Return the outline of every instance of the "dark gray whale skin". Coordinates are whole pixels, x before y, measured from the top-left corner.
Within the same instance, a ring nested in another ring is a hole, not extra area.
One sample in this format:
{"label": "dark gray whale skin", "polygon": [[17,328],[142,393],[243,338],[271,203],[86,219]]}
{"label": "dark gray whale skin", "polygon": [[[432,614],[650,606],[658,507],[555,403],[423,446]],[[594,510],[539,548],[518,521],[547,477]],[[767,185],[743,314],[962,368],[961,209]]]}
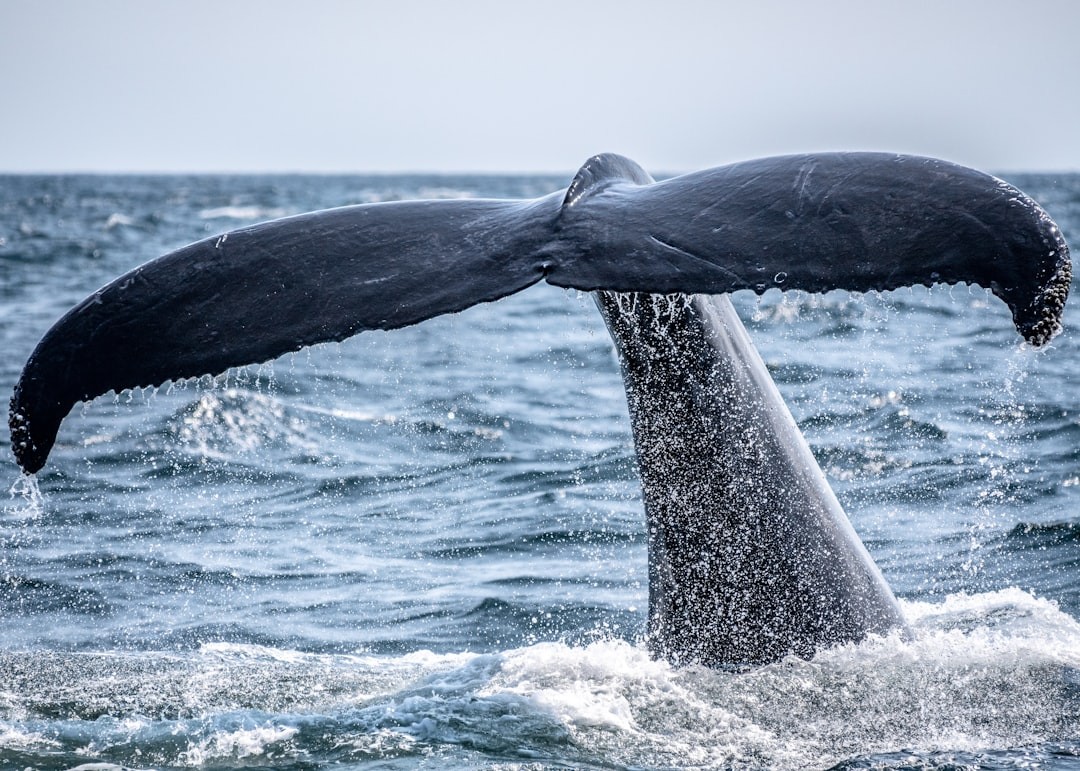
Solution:
{"label": "dark gray whale skin", "polygon": [[626,391],[645,505],[649,561],[648,644],[652,653],[674,662],[734,668],[771,662],[791,653],[808,657],[817,649],[904,627],[903,617],[891,591],[848,520],[726,295],[659,295],[598,292],[597,301],[618,350]]}
{"label": "dark gray whale skin", "polygon": [[566,191],[529,201],[439,200],[350,206],[262,223],[191,244],[122,275],[73,308],[48,331],[29,358],[12,397],[9,418],[14,455],[26,474],[42,469],[63,419],[74,404],[108,392],[216,373],[371,329],[394,329],[511,294],[538,281],[595,292],[622,363],[646,507],[650,557],[649,646],[654,653],[674,662],[736,667],[767,662],[901,627],[903,620],[891,592],[848,522],[725,295],[738,289],[883,290],[907,285],[966,282],[985,286],[1008,304],[1018,331],[1035,346],[1057,334],[1070,280],[1069,250],[1058,228],[1040,207],[1017,189],[988,175],[939,160],[874,152],[770,157],[654,182],[638,165],[618,155],[599,155],[586,162]]}

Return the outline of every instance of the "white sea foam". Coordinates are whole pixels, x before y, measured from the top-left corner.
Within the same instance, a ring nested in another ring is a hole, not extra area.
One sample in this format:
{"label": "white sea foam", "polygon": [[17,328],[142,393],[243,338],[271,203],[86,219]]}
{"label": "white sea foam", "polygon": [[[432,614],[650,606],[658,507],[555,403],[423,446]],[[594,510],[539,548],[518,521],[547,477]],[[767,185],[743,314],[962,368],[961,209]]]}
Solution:
{"label": "white sea foam", "polygon": [[[854,757],[893,752],[982,751],[1074,739],[1080,731],[1080,700],[1075,685],[1080,666],[1080,624],[1051,603],[1015,589],[978,595],[956,595],[937,603],[904,603],[914,634],[895,634],[825,651],[809,661],[795,658],[741,673],[675,667],[650,659],[643,647],[614,639],[579,647],[549,642],[487,654],[415,652],[400,656],[318,654],[233,643],[206,644],[194,653],[7,654],[0,667],[15,673],[0,705],[0,748],[42,750],[57,743],[26,715],[72,713],[59,736],[91,737],[96,752],[172,737],[178,752],[167,764],[196,766],[228,760],[250,762],[317,753],[311,742],[326,743],[355,760],[429,754],[434,749],[469,747],[491,757],[545,757],[553,746],[565,762],[672,767],[820,768]],[[76,715],[108,715],[72,728]]]}
{"label": "white sea foam", "polygon": [[[795,658],[740,674],[691,669],[675,670],[649,659],[641,649],[621,642],[599,643],[582,648],[545,644],[504,653],[498,672],[472,694],[478,698],[497,699],[512,696],[566,728],[575,743],[599,757],[626,764],[723,766],[747,764],[781,768],[829,765],[849,757],[907,749],[926,753],[941,749],[980,751],[1075,737],[1080,725],[1080,706],[1070,684],[1080,666],[1080,625],[1051,604],[1014,589],[990,594],[950,598],[939,606],[911,606],[915,635],[910,638],[897,634],[823,652],[810,662]],[[971,625],[977,616],[987,623]]]}
{"label": "white sea foam", "polygon": [[135,224],[135,220],[129,216],[116,212],[109,216],[104,226],[106,230],[111,230],[117,227],[128,227]]}
{"label": "white sea foam", "polygon": [[[0,748],[19,750],[43,749],[59,747],[59,744],[55,740],[42,734],[42,733],[0,720]],[[0,704],[3,704],[3,694],[0,692]]]}
{"label": "white sea foam", "polygon": [[206,738],[192,744],[188,749],[181,753],[178,759],[181,765],[201,766],[217,760],[228,759],[242,759],[265,755],[272,746],[284,743],[296,735],[297,728],[266,723],[255,727],[216,731]]}
{"label": "white sea foam", "polygon": [[423,199],[465,199],[475,197],[475,193],[473,191],[443,186],[427,186],[419,188],[417,197]]}
{"label": "white sea foam", "polygon": [[288,213],[286,209],[275,207],[249,206],[228,206],[202,209],[199,213],[200,219],[227,219],[250,220],[262,220],[283,217]]}

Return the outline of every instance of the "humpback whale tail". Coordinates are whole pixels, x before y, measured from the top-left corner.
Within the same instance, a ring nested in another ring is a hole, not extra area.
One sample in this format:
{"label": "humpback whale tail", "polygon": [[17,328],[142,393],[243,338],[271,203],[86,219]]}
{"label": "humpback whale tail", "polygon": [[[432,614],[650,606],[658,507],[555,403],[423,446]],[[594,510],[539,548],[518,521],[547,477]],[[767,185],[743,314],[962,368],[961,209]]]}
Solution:
{"label": "humpback whale tail", "polygon": [[1034,345],[1045,344],[1058,329],[1071,271],[1065,240],[1044,211],[1015,188],[986,175],[936,160],[876,154],[832,154],[763,159],[656,182],[629,159],[606,154],[587,161],[566,191],[530,201],[424,201],[345,207],[263,223],[192,244],[133,270],[87,298],[49,330],[31,356],[16,387],[9,416],[14,453],[26,473],[42,468],[64,417],[75,403],[105,392],[217,372],[369,329],[391,329],[502,297],[543,279],[560,286],[594,291],[620,356],[645,500],[649,550],[649,646],[671,661],[727,666],[762,663],[904,626],[896,599],[854,532],[725,294],[736,289],[888,289],[913,283],[968,282],[985,285],[1008,304],[1019,332]]}
{"label": "humpback whale tail", "polygon": [[58,321],[34,349],[16,386],[8,415],[14,454],[25,473],[37,472],[45,463],[61,423],[74,404],[108,392],[221,372],[230,367],[265,361],[315,343],[341,340],[366,329],[393,329],[511,294],[543,279],[559,287],[626,292],[720,294],[740,289],[879,290],[914,284],[970,282],[987,287],[1008,304],[1019,332],[1035,346],[1046,343],[1058,329],[1070,278],[1069,251],[1059,230],[1036,202],[1000,180],[944,161],[891,154],[838,153],[767,158],[701,171],[655,183],[636,163],[616,155],[598,155],[583,166],[567,191],[532,200],[439,200],[359,205],[303,214],[247,227],[191,244],[132,270],[91,295]]}

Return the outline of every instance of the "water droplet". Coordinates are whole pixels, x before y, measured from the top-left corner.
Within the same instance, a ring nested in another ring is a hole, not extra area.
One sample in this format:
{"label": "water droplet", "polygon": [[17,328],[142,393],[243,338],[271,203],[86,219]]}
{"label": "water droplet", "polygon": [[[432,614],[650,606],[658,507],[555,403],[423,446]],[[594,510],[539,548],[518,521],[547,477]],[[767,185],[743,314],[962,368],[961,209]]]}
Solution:
{"label": "water droplet", "polygon": [[774,276],[774,280],[776,284],[783,284],[787,277],[787,273],[781,271]]}

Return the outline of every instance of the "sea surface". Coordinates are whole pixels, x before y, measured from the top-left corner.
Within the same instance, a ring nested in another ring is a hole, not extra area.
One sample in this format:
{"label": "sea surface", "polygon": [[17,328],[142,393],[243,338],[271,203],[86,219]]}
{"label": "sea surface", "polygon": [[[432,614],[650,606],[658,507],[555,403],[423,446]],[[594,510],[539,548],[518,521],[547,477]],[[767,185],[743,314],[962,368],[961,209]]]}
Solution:
{"label": "sea surface", "polygon": [[[0,533],[0,769],[476,769],[1080,769],[1080,298],[1075,285],[1063,335],[1039,352],[1022,344],[1003,305],[981,288],[963,286],[870,293],[735,295],[740,313],[860,535],[899,597],[914,630],[740,673],[673,667],[650,659],[642,644],[648,590],[644,522],[625,400],[612,345],[590,296],[541,285],[501,301],[392,332],[371,332],[220,376],[102,397],[72,411],[45,470],[27,481],[6,449],[0,454]],[[185,243],[268,218],[338,205],[420,197],[532,197],[565,187],[570,176],[14,176],[0,177],[0,393],[9,394],[37,339],[74,303],[124,271]],[[1047,208],[1074,247],[1080,245],[1080,174],[1008,176]]]}

